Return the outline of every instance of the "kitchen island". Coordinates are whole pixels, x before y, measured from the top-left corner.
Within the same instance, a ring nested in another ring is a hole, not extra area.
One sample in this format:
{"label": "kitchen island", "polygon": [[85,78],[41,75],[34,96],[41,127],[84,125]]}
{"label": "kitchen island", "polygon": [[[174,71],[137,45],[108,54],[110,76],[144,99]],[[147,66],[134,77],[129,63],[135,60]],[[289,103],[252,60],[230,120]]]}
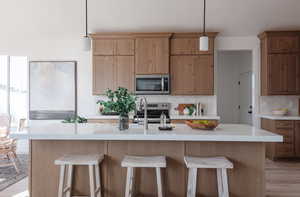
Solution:
{"label": "kitchen island", "polygon": [[[101,166],[103,190],[104,196],[119,197],[124,195],[126,176],[126,169],[121,167],[120,163],[125,155],[165,155],[167,159],[167,167],[163,172],[165,197],[186,197],[187,177],[187,171],[183,159],[184,155],[193,156],[225,156],[233,162],[235,168],[229,171],[229,189],[232,196],[249,197],[265,197],[265,143],[283,141],[282,137],[272,133],[246,125],[235,125],[231,124],[221,125],[214,131],[202,131],[194,130],[183,124],[176,124],[174,131],[159,131],[156,125],[149,125],[149,130],[145,134],[142,126],[130,125],[130,129],[126,131],[118,131],[117,125],[109,124],[56,124],[32,125],[27,131],[12,134],[12,137],[26,137],[30,139],[31,170],[29,175],[30,179],[29,189],[32,197],[57,197],[59,168],[53,164],[55,159],[65,154],[78,153],[82,154],[93,153],[105,154],[105,159]],[[155,170],[151,169],[137,169],[136,174],[136,189],[140,196],[156,196]],[[198,175],[197,195],[204,196],[217,196],[216,171],[208,169],[200,169]],[[89,191],[87,168],[79,167],[75,169],[75,180],[73,184],[73,195],[88,195]]]}

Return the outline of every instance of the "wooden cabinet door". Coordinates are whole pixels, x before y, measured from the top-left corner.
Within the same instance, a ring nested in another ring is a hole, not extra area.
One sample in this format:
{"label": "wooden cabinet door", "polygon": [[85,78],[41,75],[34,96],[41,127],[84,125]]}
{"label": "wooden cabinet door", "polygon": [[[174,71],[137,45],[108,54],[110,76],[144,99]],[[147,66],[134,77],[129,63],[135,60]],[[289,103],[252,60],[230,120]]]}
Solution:
{"label": "wooden cabinet door", "polygon": [[200,55],[202,56],[198,56],[195,60],[193,76],[194,74],[194,86],[195,94],[200,95],[213,95],[214,93],[214,73],[213,56],[211,55]]}
{"label": "wooden cabinet door", "polygon": [[116,88],[121,87],[127,88],[129,91],[133,92],[134,90],[134,56],[116,56],[115,59],[115,82],[116,82],[115,86]]}
{"label": "wooden cabinet door", "polygon": [[172,94],[177,95],[211,95],[215,92],[213,91],[214,87],[214,75],[213,60],[213,56],[209,55],[203,55],[199,56],[171,56],[171,75],[172,79],[171,84],[171,88]]}
{"label": "wooden cabinet door", "polygon": [[132,39],[95,39],[93,42],[93,54],[96,55],[102,55],[106,56],[111,55],[134,55],[134,40]]}
{"label": "wooden cabinet door", "polygon": [[93,54],[96,55],[114,55],[115,47],[115,40],[111,39],[97,39],[93,40]]}
{"label": "wooden cabinet door", "polygon": [[214,38],[210,38],[209,41],[209,50],[207,51],[200,51],[199,48],[199,38],[173,38],[175,39],[171,39],[171,55],[191,55],[208,54],[212,54],[213,52],[214,46],[213,48],[214,42]]}
{"label": "wooden cabinet door", "polygon": [[110,89],[114,89],[114,63],[114,57],[112,56],[94,56],[93,69],[93,94],[97,95],[101,94],[105,94],[105,93],[108,88]]}
{"label": "wooden cabinet door", "polygon": [[287,93],[290,94],[296,94],[300,92],[299,75],[300,68],[299,67],[299,55],[297,54],[292,54],[290,55],[285,55],[285,60],[284,64],[285,70],[286,80],[287,78],[286,85]]}
{"label": "wooden cabinet door", "polygon": [[170,66],[171,74],[171,94],[176,95],[190,95],[194,94],[194,81],[193,77],[194,67],[194,60],[193,56],[171,56],[171,62]]}
{"label": "wooden cabinet door", "polygon": [[269,55],[269,73],[268,88],[270,93],[273,94],[281,94],[285,92],[286,92],[285,86],[286,88],[286,77],[283,64],[284,64],[284,56],[282,55]]}
{"label": "wooden cabinet door", "polygon": [[300,121],[295,121],[295,153],[297,157],[300,157]]}
{"label": "wooden cabinet door", "polygon": [[114,54],[119,56],[120,55],[134,55],[134,40],[132,39],[119,39],[115,41],[115,47]]}
{"label": "wooden cabinet door", "polygon": [[298,52],[299,50],[299,36],[295,35],[289,35],[285,36],[273,36],[269,38],[269,45],[268,45],[270,54],[271,53],[277,53],[294,52]]}
{"label": "wooden cabinet door", "polygon": [[137,38],[136,41],[135,67],[135,70],[136,74],[169,74],[169,39],[167,38]]}

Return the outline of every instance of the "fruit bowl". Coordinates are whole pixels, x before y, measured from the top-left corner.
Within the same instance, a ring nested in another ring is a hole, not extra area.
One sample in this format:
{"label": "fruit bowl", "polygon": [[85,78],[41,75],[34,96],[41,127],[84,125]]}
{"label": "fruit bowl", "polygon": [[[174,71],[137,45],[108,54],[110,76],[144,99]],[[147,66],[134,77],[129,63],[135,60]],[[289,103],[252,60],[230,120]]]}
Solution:
{"label": "fruit bowl", "polygon": [[206,130],[214,130],[218,125],[218,121],[216,120],[188,120],[184,122],[193,129]]}

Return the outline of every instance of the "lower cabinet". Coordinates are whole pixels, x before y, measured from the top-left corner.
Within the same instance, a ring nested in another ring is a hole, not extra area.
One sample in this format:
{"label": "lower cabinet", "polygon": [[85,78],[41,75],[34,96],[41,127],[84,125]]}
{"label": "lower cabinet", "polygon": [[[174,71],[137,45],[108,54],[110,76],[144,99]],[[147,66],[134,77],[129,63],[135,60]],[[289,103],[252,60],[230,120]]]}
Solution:
{"label": "lower cabinet", "polygon": [[119,87],[124,87],[130,90],[132,93],[134,89],[134,56],[94,56],[93,63],[93,94],[98,95],[105,94],[107,89],[115,89]]}
{"label": "lower cabinet", "polygon": [[300,121],[295,121],[295,141],[299,143],[296,143],[295,148],[295,153],[297,157],[300,157]]}
{"label": "lower cabinet", "polygon": [[269,131],[283,136],[283,142],[281,143],[267,143],[266,154],[268,158],[273,160],[279,158],[285,158],[300,157],[300,121],[288,120],[273,120],[261,118],[261,128]]}

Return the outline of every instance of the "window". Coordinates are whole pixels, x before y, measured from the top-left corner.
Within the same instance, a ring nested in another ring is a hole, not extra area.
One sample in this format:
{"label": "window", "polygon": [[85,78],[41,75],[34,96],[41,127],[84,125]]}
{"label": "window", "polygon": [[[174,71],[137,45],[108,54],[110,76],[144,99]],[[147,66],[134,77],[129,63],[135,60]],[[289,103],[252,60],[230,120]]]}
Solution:
{"label": "window", "polygon": [[13,126],[16,126],[19,120],[28,118],[28,62],[27,57],[21,56],[0,56],[0,113],[5,113],[11,115],[11,122]]}

